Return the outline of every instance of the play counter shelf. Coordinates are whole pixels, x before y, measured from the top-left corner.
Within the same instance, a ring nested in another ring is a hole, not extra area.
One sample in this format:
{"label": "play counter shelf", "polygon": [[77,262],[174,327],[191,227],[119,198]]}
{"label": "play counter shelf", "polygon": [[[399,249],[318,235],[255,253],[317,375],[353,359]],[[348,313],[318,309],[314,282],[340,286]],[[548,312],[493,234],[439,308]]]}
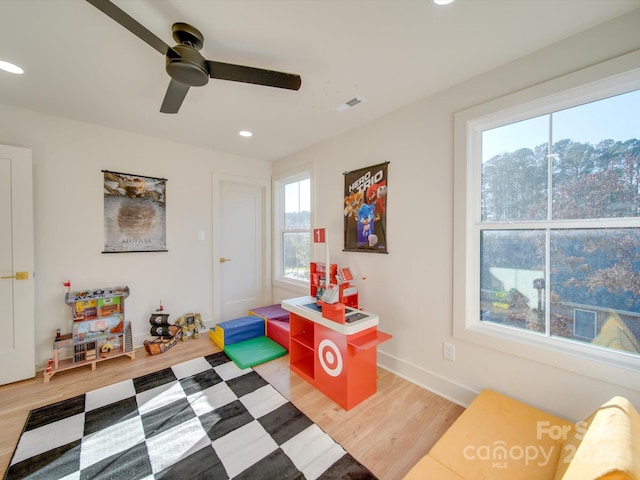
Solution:
{"label": "play counter shelf", "polygon": [[311,384],[346,410],[351,409],[375,393],[377,389],[377,346],[393,337],[377,329],[378,315],[354,309],[348,309],[348,315],[358,319],[351,322],[340,323],[323,316],[321,311],[315,307],[315,298],[307,296],[282,301],[282,307],[290,312],[290,369]]}

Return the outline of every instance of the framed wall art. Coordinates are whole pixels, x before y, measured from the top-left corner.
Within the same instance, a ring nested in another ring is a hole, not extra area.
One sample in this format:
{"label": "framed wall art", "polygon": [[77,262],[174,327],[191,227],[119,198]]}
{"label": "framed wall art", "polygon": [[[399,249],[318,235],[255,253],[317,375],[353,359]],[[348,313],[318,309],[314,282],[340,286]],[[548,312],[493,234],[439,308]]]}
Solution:
{"label": "framed wall art", "polygon": [[380,253],[388,253],[386,221],[387,214],[388,180],[388,162],[381,164],[359,169],[344,173],[344,251],[356,251]]}
{"label": "framed wall art", "polygon": [[143,252],[166,252],[166,179],[115,172],[103,170],[104,176],[104,253]]}

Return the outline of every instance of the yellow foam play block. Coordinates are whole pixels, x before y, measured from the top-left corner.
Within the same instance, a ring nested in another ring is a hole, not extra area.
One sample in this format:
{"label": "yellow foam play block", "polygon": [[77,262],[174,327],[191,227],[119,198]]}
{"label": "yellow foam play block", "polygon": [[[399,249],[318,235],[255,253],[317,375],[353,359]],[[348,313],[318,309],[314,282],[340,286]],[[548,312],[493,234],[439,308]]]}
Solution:
{"label": "yellow foam play block", "polygon": [[215,327],[211,327],[209,330],[209,336],[212,341],[222,349],[224,349],[224,343],[223,330],[221,329],[216,329]]}

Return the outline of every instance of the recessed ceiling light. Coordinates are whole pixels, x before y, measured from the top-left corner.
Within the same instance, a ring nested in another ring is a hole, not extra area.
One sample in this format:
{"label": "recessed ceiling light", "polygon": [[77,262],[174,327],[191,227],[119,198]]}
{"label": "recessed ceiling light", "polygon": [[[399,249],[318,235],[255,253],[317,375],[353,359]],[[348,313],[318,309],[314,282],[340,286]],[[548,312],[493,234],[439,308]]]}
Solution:
{"label": "recessed ceiling light", "polygon": [[433,0],[433,3],[437,5],[447,5],[454,2],[454,0]]}
{"label": "recessed ceiling light", "polygon": [[24,70],[18,66],[8,62],[0,60],[0,69],[6,71],[10,73],[19,74],[23,74]]}
{"label": "recessed ceiling light", "polygon": [[241,130],[243,131],[239,131],[239,135],[243,137],[251,137],[253,135],[252,132],[245,130]]}

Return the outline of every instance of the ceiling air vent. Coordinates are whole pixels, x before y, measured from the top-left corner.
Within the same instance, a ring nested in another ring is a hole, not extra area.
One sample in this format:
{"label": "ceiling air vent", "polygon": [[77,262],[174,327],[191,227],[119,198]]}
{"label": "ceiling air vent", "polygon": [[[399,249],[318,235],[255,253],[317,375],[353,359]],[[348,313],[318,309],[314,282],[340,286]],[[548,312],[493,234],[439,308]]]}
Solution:
{"label": "ceiling air vent", "polygon": [[363,98],[359,97],[355,97],[351,99],[340,105],[336,107],[336,110],[340,112],[345,111],[354,107],[365,101]]}

